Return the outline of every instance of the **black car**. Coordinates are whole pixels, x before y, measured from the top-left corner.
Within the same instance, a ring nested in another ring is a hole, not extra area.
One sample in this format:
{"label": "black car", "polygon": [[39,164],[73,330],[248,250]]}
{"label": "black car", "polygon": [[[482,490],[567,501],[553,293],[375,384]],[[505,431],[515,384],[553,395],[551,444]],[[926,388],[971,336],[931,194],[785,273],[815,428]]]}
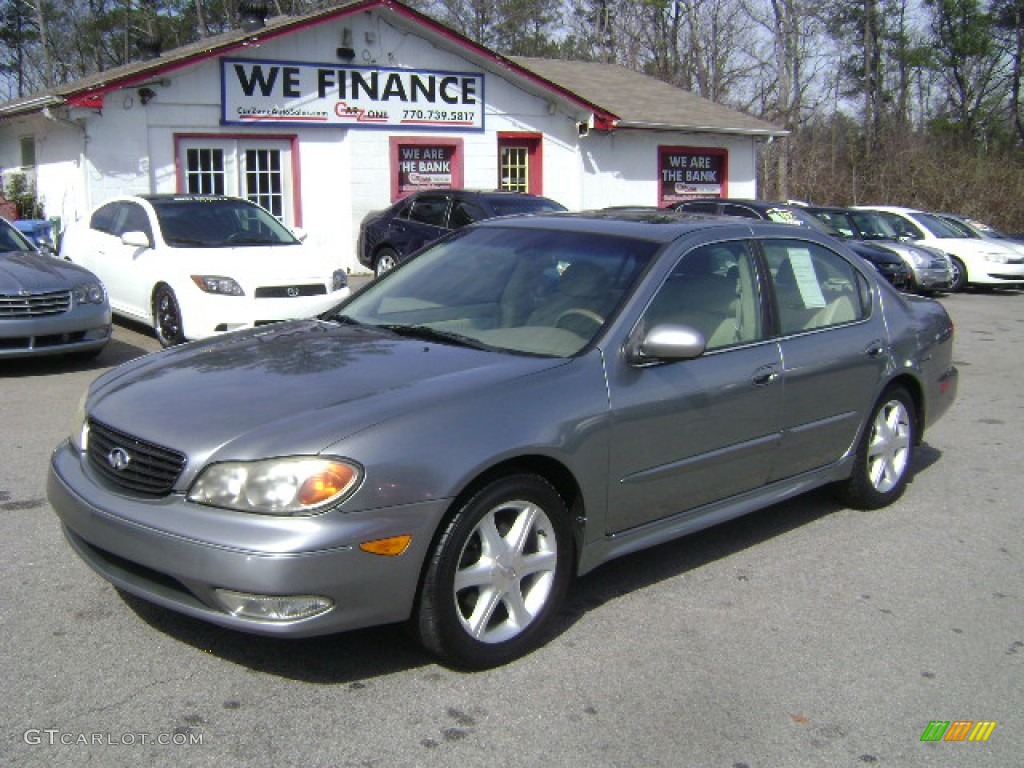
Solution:
{"label": "black car", "polygon": [[678,212],[727,215],[767,220],[807,227],[844,241],[849,248],[868,261],[891,283],[900,290],[911,290],[914,284],[913,272],[900,255],[888,248],[846,236],[815,216],[802,206],[780,202],[732,199],[695,199],[676,204],[670,207]]}
{"label": "black car", "polygon": [[368,214],[361,224],[357,249],[359,262],[379,275],[392,269],[405,257],[446,234],[476,221],[514,214],[565,212],[565,207],[549,199],[529,194],[503,191],[443,190],[430,190],[411,194],[384,210]]}

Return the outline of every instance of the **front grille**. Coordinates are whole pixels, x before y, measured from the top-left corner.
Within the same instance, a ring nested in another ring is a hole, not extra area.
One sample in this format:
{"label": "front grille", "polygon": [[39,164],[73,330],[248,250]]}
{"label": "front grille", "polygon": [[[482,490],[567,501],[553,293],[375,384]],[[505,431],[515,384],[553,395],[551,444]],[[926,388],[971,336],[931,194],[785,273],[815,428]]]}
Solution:
{"label": "front grille", "polygon": [[7,294],[0,294],[0,318],[7,319],[22,319],[60,314],[68,311],[71,305],[71,293],[67,291],[54,292],[23,295]]}
{"label": "front grille", "polygon": [[[91,419],[87,452],[91,466],[117,487],[147,496],[157,497],[169,494],[185,466],[187,457],[182,453],[141,440]],[[123,452],[119,470],[110,459],[117,449]]]}
{"label": "front grille", "polygon": [[321,295],[326,295],[327,290],[324,284],[310,284],[308,285],[274,286],[256,288],[254,294],[256,298],[292,298]]}

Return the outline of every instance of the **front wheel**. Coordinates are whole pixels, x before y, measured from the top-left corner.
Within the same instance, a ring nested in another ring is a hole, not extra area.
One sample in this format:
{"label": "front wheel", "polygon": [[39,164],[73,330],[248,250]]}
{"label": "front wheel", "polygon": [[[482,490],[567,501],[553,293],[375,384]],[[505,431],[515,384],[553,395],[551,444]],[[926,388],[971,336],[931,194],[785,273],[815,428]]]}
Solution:
{"label": "front wheel", "polygon": [[569,582],[572,562],[571,530],[565,503],[552,486],[537,475],[524,474],[505,477],[489,484],[466,501],[447,522],[428,560],[413,627],[422,645],[449,663],[465,668],[482,669],[506,663],[539,646],[558,611]]}
{"label": "front wheel", "polygon": [[962,291],[966,288],[968,280],[967,270],[965,264],[959,259],[955,257],[950,257],[951,265],[953,274],[949,290],[951,292],[958,292]]}
{"label": "front wheel", "polygon": [[153,319],[155,335],[163,347],[170,347],[186,341],[183,331],[183,325],[180,309],[173,290],[165,285],[161,285],[155,291],[153,297]]}
{"label": "front wheel", "polygon": [[901,386],[886,391],[875,406],[857,449],[852,475],[840,488],[842,498],[849,506],[860,509],[878,509],[894,502],[902,495],[906,487],[916,437],[915,408],[909,395]]}

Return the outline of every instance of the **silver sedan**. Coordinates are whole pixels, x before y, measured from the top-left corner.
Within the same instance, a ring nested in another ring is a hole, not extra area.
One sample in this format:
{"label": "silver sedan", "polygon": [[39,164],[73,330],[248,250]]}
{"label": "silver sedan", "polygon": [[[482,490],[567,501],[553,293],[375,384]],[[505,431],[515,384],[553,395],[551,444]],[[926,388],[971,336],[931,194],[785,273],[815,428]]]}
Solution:
{"label": "silver sedan", "polygon": [[451,665],[477,668],[506,663],[545,642],[571,579],[613,559],[829,484],[851,507],[878,508],[897,500],[906,488],[914,448],[955,399],[958,377],[952,362],[953,328],[945,310],[931,299],[901,295],[840,243],[812,232],[774,223],[687,219],[670,213],[636,212],[504,218],[469,227],[428,248],[319,319],[283,323],[195,343],[134,361],[101,376],[84,396],[77,426],[53,456],[47,492],[72,548],[101,575],[124,590],[171,609],[234,629],[294,638],[407,620],[423,645]]}

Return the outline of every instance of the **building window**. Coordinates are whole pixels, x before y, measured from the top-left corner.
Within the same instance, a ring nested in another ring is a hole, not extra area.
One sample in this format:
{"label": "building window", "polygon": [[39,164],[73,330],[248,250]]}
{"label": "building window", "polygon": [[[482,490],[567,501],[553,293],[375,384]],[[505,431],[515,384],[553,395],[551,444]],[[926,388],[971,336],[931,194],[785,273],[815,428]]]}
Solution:
{"label": "building window", "polygon": [[278,218],[282,218],[284,211],[283,180],[280,151],[272,149],[248,149],[245,153],[245,196],[251,201],[265,208]]}
{"label": "building window", "polygon": [[542,194],[541,151],[541,136],[537,134],[499,132],[498,137],[498,189],[533,194]]}
{"label": "building window", "polygon": [[298,138],[291,136],[247,136],[180,134],[175,137],[178,172],[178,191],[194,194],[211,194],[241,197],[264,207],[287,226],[301,227],[301,207],[298,183]]}
{"label": "building window", "polygon": [[215,148],[195,148],[186,150],[185,191],[191,194],[214,194],[221,195],[225,194],[225,171],[224,150]]}
{"label": "building window", "polygon": [[505,146],[501,148],[500,183],[500,189],[517,192],[529,192],[529,175],[528,148],[524,146]]}

